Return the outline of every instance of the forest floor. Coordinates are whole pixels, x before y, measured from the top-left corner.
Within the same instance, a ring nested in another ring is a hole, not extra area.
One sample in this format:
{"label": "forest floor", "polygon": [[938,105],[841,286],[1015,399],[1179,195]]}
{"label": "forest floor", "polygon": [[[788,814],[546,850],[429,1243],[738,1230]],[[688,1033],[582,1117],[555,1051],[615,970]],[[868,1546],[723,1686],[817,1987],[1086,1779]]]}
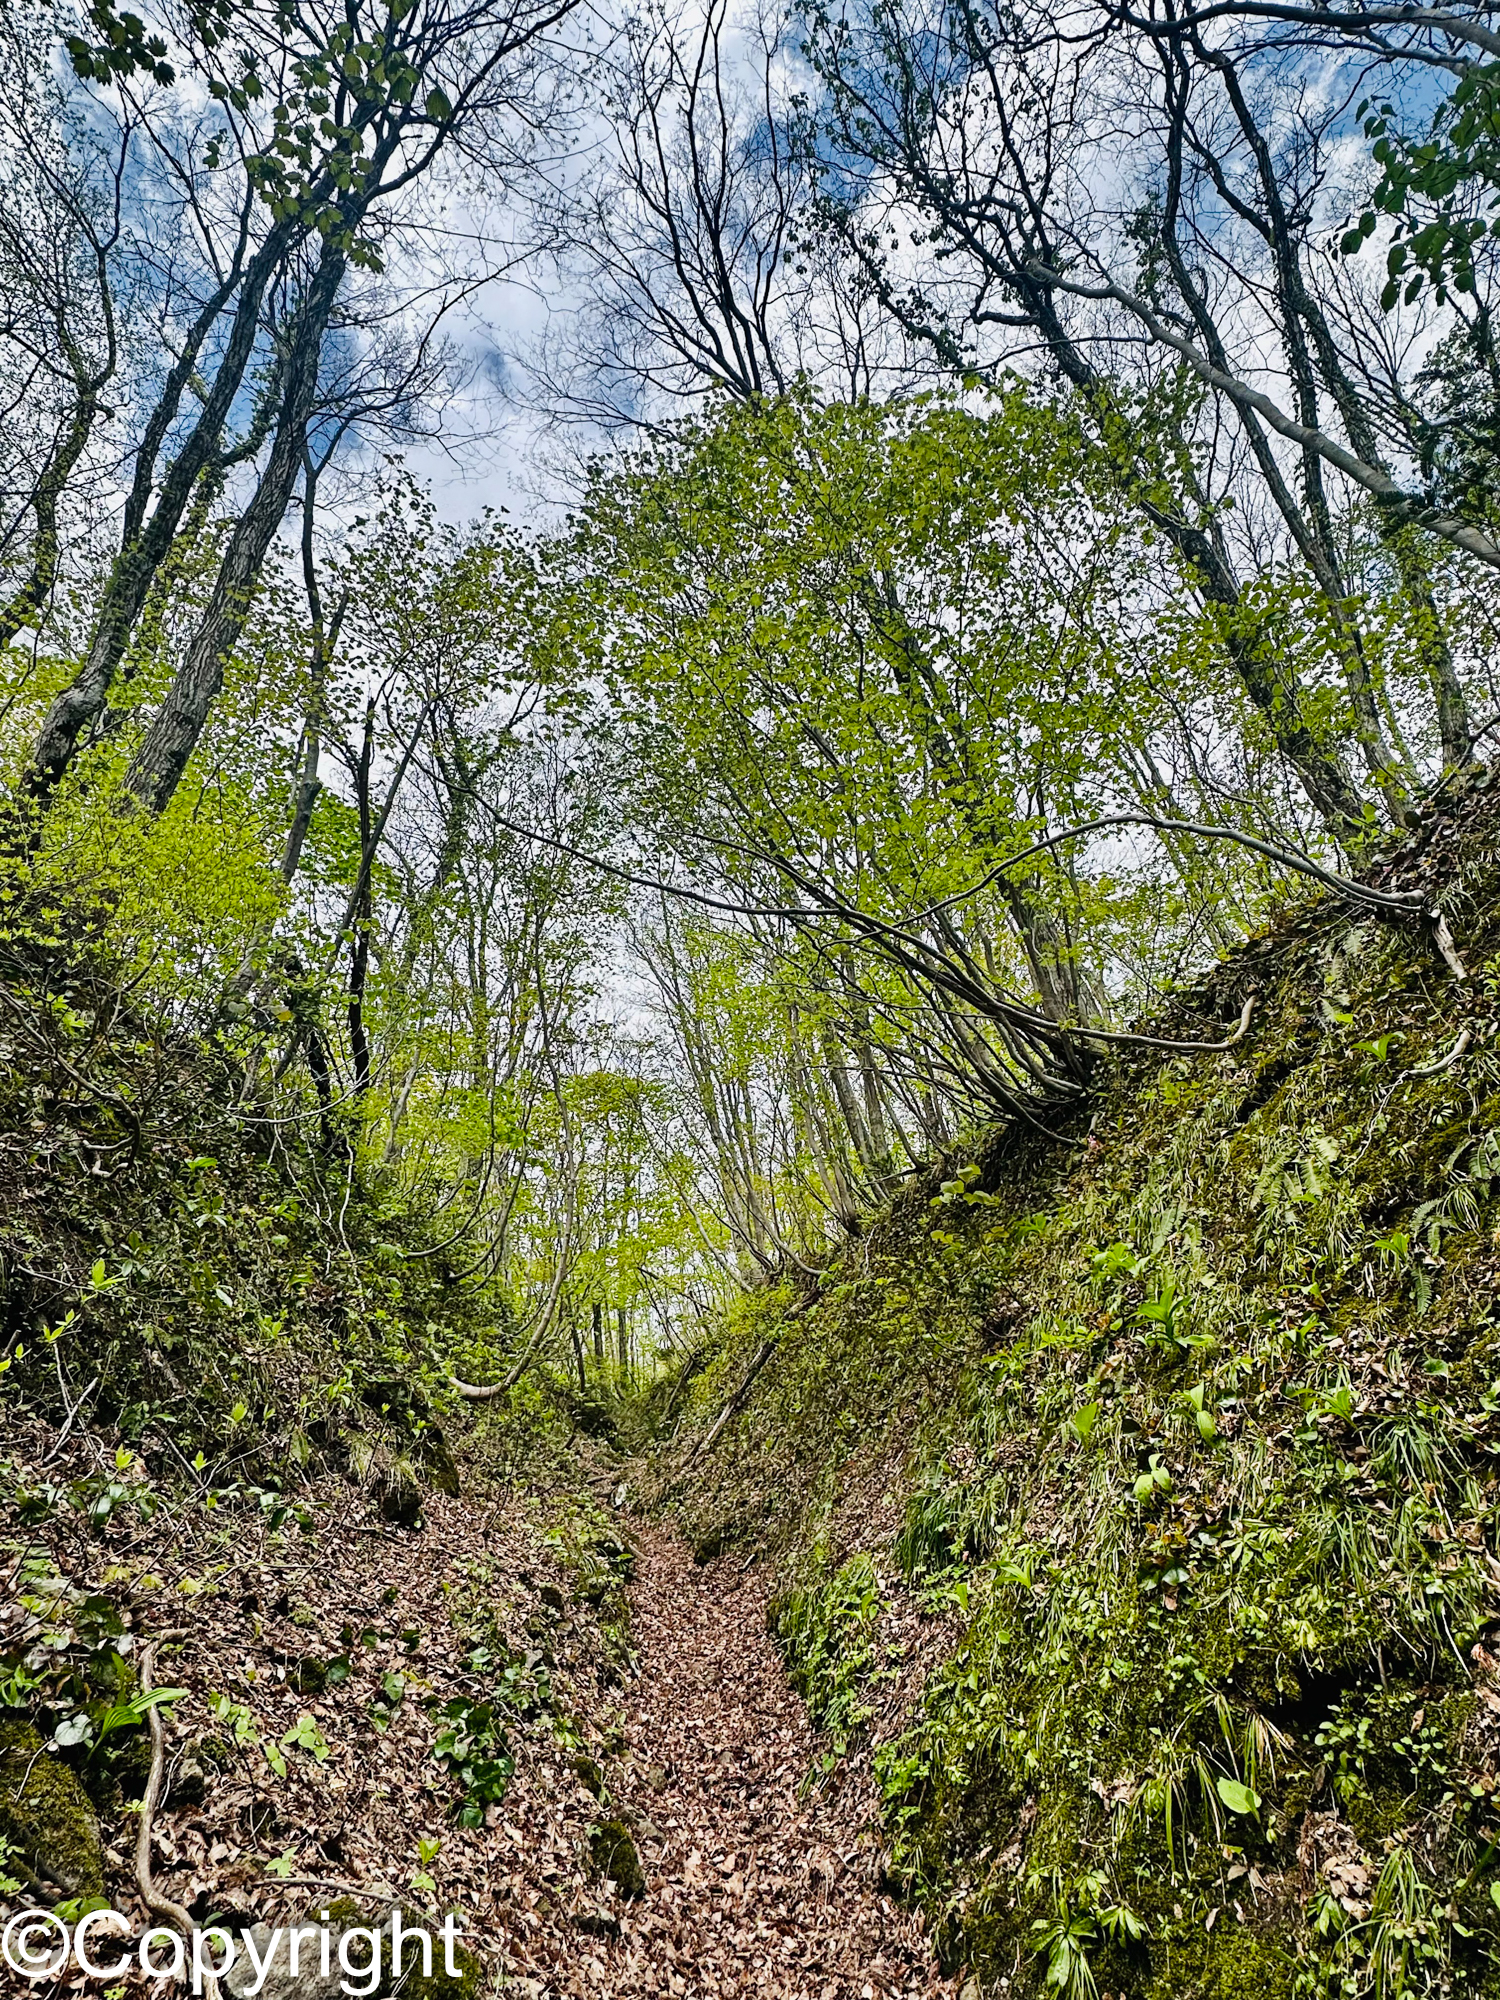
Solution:
{"label": "forest floor", "polygon": [[791,2000],[844,2000],[844,1996],[948,1995],[957,1988],[937,1975],[916,1918],[880,1891],[880,1851],[869,1831],[875,1805],[856,1780],[827,1795],[802,1790],[820,1747],[767,1635],[764,1570],[743,1571],[737,1556],[698,1566],[681,1542],[661,1532],[644,1537],[632,1611],[640,1671],[631,1695],[636,1754],[649,1762],[661,1791],[649,1810],[655,1837],[647,1842],[648,1889],[639,1914],[626,1920],[621,1964],[600,1982],[615,1993],[772,1994]]}
{"label": "forest floor", "polygon": [[[874,1793],[858,1771],[820,1778],[819,1743],[766,1632],[767,1566],[728,1556],[701,1566],[667,1530],[617,1522],[596,1500],[563,1494],[483,1499],[429,1497],[420,1527],[395,1527],[343,1480],[320,1481],[303,1495],[303,1519],[280,1522],[260,1504],[143,1506],[148,1492],[95,1441],[76,1439],[62,1465],[8,1452],[7,1485],[31,1497],[0,1532],[0,1640],[86,1639],[104,1598],[125,1627],[113,1643],[132,1661],[161,1633],[154,1682],[184,1690],[169,1710],[165,1794],[151,1831],[154,1885],[202,1924],[303,1921],[348,1891],[366,1903],[458,1911],[463,1939],[482,1954],[490,1989],[535,2000],[768,1995],[778,2000],[938,2000],[957,1991],[935,1968],[918,1917],[883,1892]],[[133,1768],[116,1754],[83,1767],[98,1810],[105,1895],[140,1931],[150,1927],[133,1871],[144,1737]],[[493,1703],[500,1745],[516,1766],[503,1799],[486,1802],[473,1828],[454,1823],[465,1780],[437,1746],[454,1701]],[[619,1578],[635,1556],[633,1581],[600,1596],[597,1549],[614,1547]],[[609,1866],[611,1829],[628,1829],[641,1880]],[[107,1519],[88,1518],[102,1481],[116,1490]]]}

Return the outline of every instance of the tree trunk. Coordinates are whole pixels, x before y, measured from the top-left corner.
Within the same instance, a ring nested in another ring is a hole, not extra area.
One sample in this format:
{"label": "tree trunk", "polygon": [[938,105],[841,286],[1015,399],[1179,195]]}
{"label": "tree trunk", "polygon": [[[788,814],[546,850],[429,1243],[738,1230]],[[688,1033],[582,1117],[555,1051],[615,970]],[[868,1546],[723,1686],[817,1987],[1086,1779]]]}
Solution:
{"label": "tree trunk", "polygon": [[282,523],[304,457],[307,426],[316,397],[323,338],[345,270],[345,253],[326,245],[312,287],[300,313],[285,365],[279,417],[270,457],[250,505],[238,523],[220,567],[206,611],[164,701],[140,745],[125,779],[126,787],[148,810],[159,814],[171,800],[222,685],[226,661],[243,628],[270,542]]}
{"label": "tree trunk", "polygon": [[[201,474],[213,458],[254,349],[265,290],[294,237],[291,223],[278,223],[242,274],[236,267],[205,304],[151,414],[139,451],[120,549],[107,584],[88,654],[74,681],[55,698],[43,721],[22,788],[33,807],[46,808],[76,753],[83,733],[103,711],[118,666],[157,572],[170,551],[182,514]],[[149,520],[145,516],[157,457],[205,341],[238,286],[240,295],[225,350],[198,418],[171,465]]]}

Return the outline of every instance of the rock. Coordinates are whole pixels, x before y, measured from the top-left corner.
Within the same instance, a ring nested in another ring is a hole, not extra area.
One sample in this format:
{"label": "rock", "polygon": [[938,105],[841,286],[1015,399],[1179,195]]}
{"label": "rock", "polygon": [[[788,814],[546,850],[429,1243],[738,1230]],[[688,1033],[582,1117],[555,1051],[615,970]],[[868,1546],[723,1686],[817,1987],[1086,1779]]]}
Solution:
{"label": "rock", "polygon": [[394,1525],[409,1528],[419,1527],[422,1523],[422,1491],[415,1481],[399,1468],[394,1468],[390,1475],[378,1481],[375,1490],[382,1518]]}
{"label": "rock", "polygon": [[53,1753],[44,1749],[40,1735],[28,1721],[0,1719],[0,1839],[9,1843],[39,1871],[76,1896],[102,1896],[105,1888],[99,1824],[79,1777]]}
{"label": "rock", "polygon": [[574,1760],[573,1766],[575,1773],[587,1791],[596,1799],[602,1798],[604,1787],[603,1774],[597,1762],[586,1754],[580,1753]]}
{"label": "rock", "polygon": [[614,1819],[598,1824],[590,1833],[590,1860],[595,1871],[614,1883],[626,1900],[637,1898],[644,1893],[645,1879],[637,1849],[629,1827],[623,1820]]}
{"label": "rock", "polygon": [[434,1490],[450,1497],[457,1497],[461,1490],[460,1474],[443,1432],[434,1424],[430,1424],[419,1440],[418,1455],[425,1476]]}
{"label": "rock", "polygon": [[166,1796],[166,1803],[173,1809],[201,1804],[206,1796],[210,1780],[210,1772],[192,1755],[183,1755],[172,1775]]}
{"label": "rock", "polygon": [[637,1558],[634,1550],[623,1542],[613,1537],[601,1537],[594,1545],[596,1552],[627,1582],[633,1575]]}
{"label": "rock", "polygon": [[622,1929],[620,1919],[613,1915],[591,1912],[583,1912],[574,1917],[574,1926],[583,1935],[605,1938],[613,1941],[619,1939]]}

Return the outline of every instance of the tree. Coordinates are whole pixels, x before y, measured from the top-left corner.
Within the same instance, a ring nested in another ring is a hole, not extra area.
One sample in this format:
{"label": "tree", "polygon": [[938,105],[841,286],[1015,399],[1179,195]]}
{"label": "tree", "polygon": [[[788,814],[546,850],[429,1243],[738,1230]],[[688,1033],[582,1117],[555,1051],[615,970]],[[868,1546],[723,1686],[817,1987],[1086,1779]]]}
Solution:
{"label": "tree", "polygon": [[574,306],[558,307],[528,359],[535,397],[556,421],[597,425],[611,434],[662,424],[707,395],[724,392],[740,400],[785,392],[804,377],[852,398],[912,382],[907,347],[847,252],[808,228],[809,172],[793,141],[795,103],[785,26],[765,11],[731,24],[724,0],[708,0],[686,16],[651,11],[627,22],[601,64],[595,93],[607,133],[594,165],[559,180],[539,199],[547,232]]}
{"label": "tree", "polygon": [[[631,813],[656,852],[770,935],[790,922],[810,1013],[850,1053],[854,1096],[843,1060],[820,1052],[864,1175],[888,1170],[885,1102],[856,1103],[874,1069],[905,1078],[910,1102],[952,1091],[964,1106],[1075,1093],[1088,1064],[1072,1033],[1106,1016],[1102,966],[1076,928],[1079,907],[1107,904],[1069,864],[1007,865],[1041,831],[1161,792],[1177,703],[1201,701],[1203,656],[1152,635],[1175,572],[1145,545],[1076,424],[1014,391],[983,421],[951,406],[821,408],[807,397],[725,412],[596,482],[565,563],[577,580],[558,617],[562,645],[583,650],[576,676],[608,675]],[[1188,884],[1200,864],[1178,854]]]}
{"label": "tree", "polygon": [[[1273,635],[1250,611],[1243,577],[1276,542],[1314,578],[1337,630],[1354,744],[1388,810],[1399,810],[1411,779],[1368,657],[1358,599],[1372,561],[1398,573],[1428,681],[1431,725],[1444,763],[1464,761],[1471,729],[1465,695],[1437,607],[1425,534],[1493,566],[1500,556],[1486,529],[1437,506],[1408,473],[1404,437],[1390,422],[1369,352],[1350,355],[1336,272],[1317,244],[1318,221],[1338,198],[1330,166],[1344,100],[1337,88],[1316,96],[1276,38],[1260,38],[1238,10],[1080,6],[1063,16],[961,3],[938,19],[897,5],[806,12],[808,45],[823,82],[824,212],[904,325],[962,371],[989,373],[1030,349],[1079,392],[1126,491],[1183,556],[1205,601],[1217,607],[1240,678],[1326,825],[1347,839],[1367,806]],[[1356,29],[1342,44],[1350,73],[1363,54]]]}
{"label": "tree", "polygon": [[87,130],[70,129],[66,106],[48,71],[46,21],[20,5],[0,20],[0,299],[0,388],[5,420],[0,446],[0,492],[0,650],[43,614],[61,574],[65,541],[88,540],[80,519],[65,516],[107,413],[104,399],[123,362],[112,267],[122,223],[124,178],[133,140],[128,119],[107,148]]}
{"label": "tree", "polygon": [[[102,711],[144,608],[191,505],[270,448],[232,532],[201,626],[132,774],[132,790],[156,810],[170,797],[215,693],[306,454],[328,329],[350,269],[382,270],[406,210],[445,153],[499,165],[513,153],[509,121],[536,113],[552,82],[546,38],[574,0],[422,0],[408,8],[377,1],[289,13],[268,3],[168,11],[173,47],[144,39],[138,21],[101,5],[68,44],[77,70],[94,85],[103,111],[133,123],[144,164],[177,191],[181,219],[201,260],[191,314],[138,431],[116,556],[98,606],[85,661],[43,718],[25,787],[34,806],[46,805]],[[187,98],[175,96],[172,54],[185,68]],[[185,108],[201,92],[213,108],[201,116]]]}

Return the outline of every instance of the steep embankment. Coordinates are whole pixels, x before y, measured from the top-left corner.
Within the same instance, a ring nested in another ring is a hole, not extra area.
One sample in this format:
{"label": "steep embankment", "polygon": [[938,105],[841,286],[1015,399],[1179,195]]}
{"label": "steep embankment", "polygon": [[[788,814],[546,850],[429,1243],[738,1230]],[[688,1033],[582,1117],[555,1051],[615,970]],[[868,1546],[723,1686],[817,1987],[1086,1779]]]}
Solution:
{"label": "steep embankment", "polygon": [[[0,1924],[40,1903],[68,1921],[105,1902],[128,1921],[127,1958],[152,1925],[244,1928],[330,1918],[338,1931],[455,1911],[469,1947],[457,1978],[406,1979],[402,2000],[768,1993],[790,2000],[945,1994],[920,1919],[883,1885],[866,1789],[805,1792],[814,1734],[766,1633],[764,1569],[701,1567],[665,1532],[644,1534],[639,1563],[599,1494],[604,1448],[571,1435],[568,1391],[534,1378],[476,1413],[452,1395],[443,1363],[472,1343],[474,1374],[493,1373],[507,1337],[502,1300],[461,1284],[399,1192],[358,1176],[336,1116],[297,1119],[247,1094],[245,1072],[213,1038],[175,1036],[132,1010],[67,913],[26,910],[0,939],[0,1275],[7,1318],[0,1368]],[[312,1970],[273,2000],[334,2000],[343,1974]],[[72,1971],[32,1989],[50,1999],[81,1984]]]}
{"label": "steep embankment", "polygon": [[[1141,2000],[1500,1993],[1499,1648],[1500,1341],[1495,1294],[1500,1148],[1500,786],[1491,778],[1432,815],[1377,872],[1389,885],[1424,887],[1448,915],[1468,976],[1455,980],[1420,927],[1381,924],[1324,895],[1308,896],[1173,1006],[1163,1032],[1214,1041],[1258,991],[1251,1032],[1217,1056],[1133,1053],[1108,1069],[1091,1129],[1057,1145],[1001,1132],[904,1195],[810,1285],[767,1292],[745,1306],[691,1387],[686,1437],[637,1489],[673,1499],[700,1550],[769,1550],[780,1568],[774,1630],[835,1758],[871,1773],[881,1796],[893,1878],[933,1917],[953,1964],[974,1966],[983,1993],[1105,1993]],[[743,1410],[709,1451],[705,1436],[768,1341],[775,1344]]]}
{"label": "steep embankment", "polygon": [[355,1172],[344,1112],[265,1087],[277,1054],[304,1075],[306,1049],[272,1021],[247,1072],[245,1048],[141,1012],[96,944],[89,910],[36,896],[0,908],[0,1390],[7,1411],[44,1415],[62,1440],[83,1429],[110,1434],[164,1485],[280,1491],[331,1470],[350,1474],[397,1518],[413,1514],[424,1485],[452,1489],[455,1470],[434,1408],[446,1391],[448,1366],[479,1338],[505,1344],[493,1297],[454,1281],[453,1257],[398,1184]]}

